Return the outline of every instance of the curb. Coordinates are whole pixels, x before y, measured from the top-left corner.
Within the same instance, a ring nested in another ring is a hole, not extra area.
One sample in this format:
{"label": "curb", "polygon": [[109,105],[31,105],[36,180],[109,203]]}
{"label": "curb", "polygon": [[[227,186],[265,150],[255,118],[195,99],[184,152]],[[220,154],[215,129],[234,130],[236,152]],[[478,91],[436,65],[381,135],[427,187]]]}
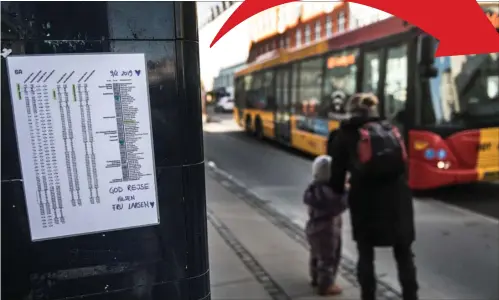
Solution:
{"label": "curb", "polygon": [[[244,184],[223,170],[218,168],[214,162],[208,161],[206,168],[208,174],[219,183],[223,182],[222,186],[231,192],[249,205],[274,225],[285,232],[288,236],[307,249],[309,246],[303,228],[294,222],[292,220],[269,205],[268,201],[264,200],[255,193],[247,188]],[[340,275],[354,286],[359,287],[356,277],[356,263],[350,256],[342,254],[342,258],[339,270]],[[377,277],[377,300],[402,300],[401,293],[387,282]]]}

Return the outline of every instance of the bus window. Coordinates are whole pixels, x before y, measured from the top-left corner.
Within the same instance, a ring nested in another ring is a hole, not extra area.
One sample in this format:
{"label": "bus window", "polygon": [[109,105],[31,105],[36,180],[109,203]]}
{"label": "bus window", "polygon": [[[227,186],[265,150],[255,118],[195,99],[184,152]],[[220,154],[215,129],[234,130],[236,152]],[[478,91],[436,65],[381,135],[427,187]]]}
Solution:
{"label": "bus window", "polygon": [[287,111],[289,108],[289,90],[290,92],[289,83],[289,77],[290,79],[289,73],[289,69],[284,69],[280,70],[282,71],[282,102],[284,105],[284,109]]}
{"label": "bus window", "polygon": [[247,92],[251,90],[252,80],[252,75],[246,75],[244,78],[244,90]]}
{"label": "bus window", "polygon": [[378,89],[380,66],[380,51],[372,51],[374,52],[369,52],[365,54],[364,59],[364,68],[362,84],[362,92],[370,92],[376,94],[378,93]]}
{"label": "bus window", "polygon": [[305,115],[316,115],[316,109],[319,103],[320,99],[322,82],[322,78],[323,58],[317,58],[301,62],[300,77],[300,96],[301,110],[300,114]]}
{"label": "bus window", "polygon": [[263,79],[263,75],[262,73],[258,73],[254,75],[253,78],[251,86],[251,90],[253,91],[257,91],[262,89],[263,85],[262,83]]}
{"label": "bus window", "polygon": [[295,63],[292,65],[292,69],[291,90],[291,114],[295,114],[302,110],[301,109],[298,99],[299,97],[299,63]]}
{"label": "bus window", "polygon": [[402,46],[393,47],[388,49],[385,84],[384,91],[384,113],[386,118],[391,121],[397,121],[398,115],[404,113],[407,96],[408,74],[407,45],[400,45]]}
{"label": "bus window", "polygon": [[430,89],[431,101],[429,105],[433,114],[429,114],[425,120],[428,125],[432,123],[440,124],[444,123],[461,124],[480,124],[499,119],[499,53],[489,53],[491,54],[471,55],[464,55],[448,57],[441,57],[436,59],[435,63],[438,73],[436,77],[430,80]]}
{"label": "bus window", "polygon": [[288,93],[289,89],[288,85],[288,74],[287,69],[283,68],[280,68],[276,73],[276,105],[278,109],[278,110],[282,111],[283,110],[287,110],[288,100]]}
{"label": "bus window", "polygon": [[235,93],[234,98],[236,105],[236,107],[240,109],[245,107],[245,82],[243,77],[237,77],[239,78],[235,78]]}
{"label": "bus window", "polygon": [[268,71],[265,71],[265,72],[262,78],[263,80],[262,85],[263,91],[264,89],[265,101],[266,101],[265,106],[266,109],[275,109],[276,104],[275,93],[275,87],[274,76],[275,72],[272,70]]}
{"label": "bus window", "polygon": [[252,76],[250,89],[247,93],[247,103],[249,107],[249,108],[260,109],[264,109],[266,104],[265,97],[265,91],[264,91],[262,83],[263,79],[263,74],[261,73],[257,73]]}
{"label": "bus window", "polygon": [[345,112],[345,105],[348,98],[356,92],[356,75],[357,71],[356,62],[357,50],[352,51],[347,51],[329,56],[326,62],[326,72],[324,78],[324,91],[323,98],[321,102],[321,107],[320,114],[326,117],[335,118],[344,116]]}

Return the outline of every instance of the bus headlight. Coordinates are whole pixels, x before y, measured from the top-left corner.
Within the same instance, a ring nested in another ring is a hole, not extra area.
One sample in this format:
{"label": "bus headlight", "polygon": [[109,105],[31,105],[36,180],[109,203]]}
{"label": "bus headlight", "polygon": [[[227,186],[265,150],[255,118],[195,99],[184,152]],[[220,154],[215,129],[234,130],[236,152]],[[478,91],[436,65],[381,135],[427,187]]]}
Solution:
{"label": "bus headlight", "polygon": [[446,170],[450,168],[450,162],[442,161],[438,161],[437,166],[437,168]]}
{"label": "bus headlight", "polygon": [[439,149],[437,152],[437,157],[439,160],[443,160],[447,157],[447,153],[445,149]]}
{"label": "bus headlight", "polygon": [[424,153],[424,157],[429,160],[431,160],[435,158],[435,150],[431,148],[427,148],[429,149],[426,149]]}

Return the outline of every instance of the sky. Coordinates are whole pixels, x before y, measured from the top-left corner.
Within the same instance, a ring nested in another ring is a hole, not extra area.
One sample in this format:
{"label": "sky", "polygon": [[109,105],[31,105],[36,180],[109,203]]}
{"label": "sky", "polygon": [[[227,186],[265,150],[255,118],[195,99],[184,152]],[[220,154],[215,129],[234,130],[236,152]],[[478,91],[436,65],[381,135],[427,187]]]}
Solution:
{"label": "sky", "polygon": [[197,6],[198,21],[198,25],[199,24],[203,22],[210,16],[211,12],[210,8],[213,6],[217,3],[221,3],[220,1],[216,2],[214,1],[212,2],[196,2]]}

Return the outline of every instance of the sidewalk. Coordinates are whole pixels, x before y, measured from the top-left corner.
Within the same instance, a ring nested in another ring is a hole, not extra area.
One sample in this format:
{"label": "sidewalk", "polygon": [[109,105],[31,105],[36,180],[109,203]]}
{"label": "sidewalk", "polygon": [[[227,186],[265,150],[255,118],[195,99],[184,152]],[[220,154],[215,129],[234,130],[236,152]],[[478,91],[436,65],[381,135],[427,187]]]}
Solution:
{"label": "sidewalk", "polygon": [[[308,251],[304,246],[293,239],[283,230],[272,223],[256,209],[248,204],[224,186],[224,181],[218,182],[208,171],[206,177],[210,266],[211,289],[212,299],[285,299],[302,300],[325,299],[315,295],[309,284],[308,267]],[[343,294],[330,299],[347,300],[359,299],[359,292],[357,287],[340,275],[337,282],[343,289]]]}

